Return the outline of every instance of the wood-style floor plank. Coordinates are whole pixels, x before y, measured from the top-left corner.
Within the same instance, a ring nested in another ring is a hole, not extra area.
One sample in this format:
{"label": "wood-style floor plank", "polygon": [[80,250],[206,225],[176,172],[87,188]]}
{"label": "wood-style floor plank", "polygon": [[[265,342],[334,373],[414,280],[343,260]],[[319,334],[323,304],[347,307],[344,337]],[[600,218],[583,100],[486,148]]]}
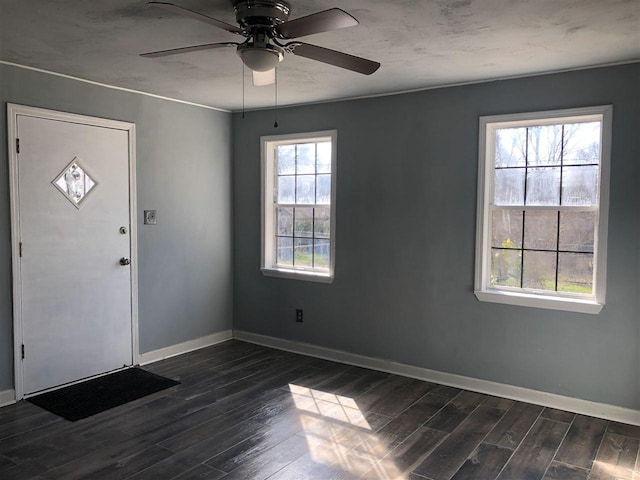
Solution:
{"label": "wood-style floor plank", "polygon": [[[102,480],[123,479],[127,478],[156,464],[172,455],[172,452],[153,444],[152,446],[144,450],[135,453],[124,458],[114,459],[105,466],[82,477],[77,477],[71,476],[66,478],[87,478],[93,480]],[[57,476],[54,478],[62,478]]]}
{"label": "wood-style floor plank", "polygon": [[9,460],[6,456],[0,455],[0,472],[16,465],[13,461]]}
{"label": "wood-style floor plank", "polygon": [[[202,465],[190,456],[183,453],[177,453],[169,456],[163,459],[151,466],[127,478],[127,480],[167,480],[172,479],[186,472],[196,468]],[[203,469],[205,473],[212,469],[208,467]],[[225,472],[219,472],[221,478]]]}
{"label": "wood-style floor plank", "polygon": [[449,480],[456,472],[469,456],[478,446],[487,434],[503,416],[504,411],[488,407],[479,406],[441,443],[427,459],[416,468],[414,472],[434,480]]}
{"label": "wood-style floor plank", "polygon": [[434,384],[403,377],[392,376],[384,382],[373,388],[367,392],[356,398],[356,403],[361,410],[369,410],[382,415],[391,416],[396,416],[424,395],[435,388]]}
{"label": "wood-style floor plank", "polygon": [[366,371],[365,373],[354,375],[351,371],[349,374],[354,380],[350,383],[339,389],[335,392],[337,395],[346,396],[350,398],[355,398],[361,395],[382,383],[389,378],[390,374],[382,372],[370,371]]}
{"label": "wood-style floor plank", "polygon": [[216,455],[245,440],[263,426],[255,420],[250,419],[242,422],[234,427],[230,427],[223,430],[217,430],[213,429],[205,432],[199,432],[195,437],[185,436],[181,437],[179,442],[161,442],[160,445],[174,452],[184,452],[202,463]]}
{"label": "wood-style floor plank", "polygon": [[445,397],[439,395],[428,393],[385,425],[376,435],[384,438],[387,448],[392,449],[404,441],[415,431],[432,417],[446,405],[449,400]]}
{"label": "wood-style floor plank", "polygon": [[450,480],[466,480],[493,479],[499,474],[513,453],[513,450],[507,448],[485,443],[481,443]]}
{"label": "wood-style floor plank", "polygon": [[633,480],[635,465],[637,459],[640,441],[634,438],[606,432],[599,450],[590,475],[588,480]]}
{"label": "wood-style floor plank", "polygon": [[588,478],[589,471],[578,467],[559,463],[553,461],[542,480],[587,480]]}
{"label": "wood-style floor plank", "polygon": [[[226,476],[226,474],[203,464],[201,464],[196,467],[183,473],[178,476],[173,477],[169,480],[218,480]],[[160,480],[162,477],[148,477],[148,480]]]}
{"label": "wood-style floor plank", "polygon": [[15,436],[32,430],[47,424],[60,422],[61,418],[47,411],[41,410],[39,413],[22,418],[18,418],[12,421],[0,425],[0,439]]}
{"label": "wood-style floor plank", "polygon": [[40,473],[63,465],[83,457],[129,440],[129,436],[110,429],[103,429],[95,430],[87,427],[86,431],[70,430],[63,433],[39,439],[33,442],[22,445],[13,450],[6,451],[4,455],[18,464],[32,463],[41,465],[44,469]]}
{"label": "wood-style floor plank", "polygon": [[559,422],[570,423],[573,421],[575,414],[573,413],[557,409],[547,407],[543,411],[540,416],[543,418],[545,418]]}
{"label": "wood-style floor plank", "polygon": [[610,421],[606,432],[624,436],[640,440],[640,426],[626,424]]}
{"label": "wood-style floor plank", "polygon": [[36,462],[30,462],[28,463],[18,464],[12,467],[2,471],[2,480],[28,480],[40,478],[39,474],[46,471],[46,467],[41,465]]}
{"label": "wood-style floor plank", "polygon": [[569,427],[566,423],[543,418],[539,418],[498,477],[498,480],[511,480],[515,479],[526,480],[538,480],[542,479]]}
{"label": "wood-style floor plank", "polygon": [[[124,461],[130,457],[153,446],[153,442],[138,438],[132,438],[123,442],[93,451],[88,452],[84,455],[80,456],[75,456],[74,460],[64,463],[57,467],[46,472],[40,475],[51,480],[76,480],[93,474],[107,467],[113,466],[114,461]],[[171,455],[169,451],[165,449],[165,456]]]}
{"label": "wood-style floor plank", "polygon": [[485,442],[508,448],[515,449],[521,442],[543,410],[543,407],[521,402],[515,402],[515,404],[511,407],[485,440]]}
{"label": "wood-style floor plank", "polygon": [[508,399],[489,395],[482,403],[482,405],[495,408],[502,410],[508,411],[514,405],[515,401]]}
{"label": "wood-style floor plank", "polygon": [[[236,467],[224,478],[228,480],[263,480],[268,478],[294,461],[309,451],[306,440],[299,436],[295,435],[290,437],[278,444],[257,454],[244,457],[236,463]],[[208,461],[206,465],[212,465]]]}
{"label": "wood-style floor plank", "polygon": [[417,466],[421,464],[442,441],[448,435],[444,432],[425,427],[421,427],[400,444],[393,450],[379,461],[362,477],[363,479],[394,478],[401,478],[410,474]]}
{"label": "wood-style floor plank", "polygon": [[462,390],[454,387],[442,385],[440,385],[435,387],[431,392],[440,395],[445,396],[451,399],[458,395]]}
{"label": "wood-style floor plank", "polygon": [[455,430],[460,423],[482,402],[487,398],[485,395],[468,391],[462,391],[457,395],[451,401],[426,424],[427,427],[449,433]]}
{"label": "wood-style floor plank", "polygon": [[[246,464],[250,464],[255,465],[254,459],[257,457],[263,458],[262,454],[266,451],[271,450],[284,441],[294,436],[299,432],[301,428],[300,424],[295,416],[286,417],[274,425],[263,425],[257,429],[247,438],[228,449],[214,456],[212,455],[203,463],[225,472],[231,472]],[[294,444],[295,442],[304,443],[304,439],[298,437],[289,443]],[[297,456],[288,462],[296,460]],[[301,452],[299,456],[306,452]]]}
{"label": "wood-style floor plank", "polygon": [[602,439],[607,427],[608,421],[581,415],[576,415],[572,424],[555,457],[555,461],[583,468],[587,470],[591,468]]}
{"label": "wood-style floor plank", "polygon": [[26,401],[0,409],[0,479],[5,480],[203,480],[236,479],[267,480],[392,480],[631,480],[640,456],[640,428],[385,373],[314,358],[233,340],[148,365],[148,370],[180,380],[181,384],[76,422],[65,421]]}
{"label": "wood-style floor plank", "polygon": [[32,415],[40,414],[42,413],[42,409],[29,402],[19,402],[14,404],[8,405],[0,408],[0,425],[17,420],[24,419]]}

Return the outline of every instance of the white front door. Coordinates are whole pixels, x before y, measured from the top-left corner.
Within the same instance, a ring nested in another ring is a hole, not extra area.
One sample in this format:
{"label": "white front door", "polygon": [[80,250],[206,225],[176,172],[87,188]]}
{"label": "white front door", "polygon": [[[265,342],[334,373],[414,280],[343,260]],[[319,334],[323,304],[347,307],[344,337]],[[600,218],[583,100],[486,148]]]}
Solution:
{"label": "white front door", "polygon": [[17,114],[14,119],[19,151],[17,158],[19,237],[21,253],[19,257],[22,334],[24,353],[22,360],[23,391],[25,395],[127,366],[132,364],[132,299],[130,230],[130,131],[72,121]]}

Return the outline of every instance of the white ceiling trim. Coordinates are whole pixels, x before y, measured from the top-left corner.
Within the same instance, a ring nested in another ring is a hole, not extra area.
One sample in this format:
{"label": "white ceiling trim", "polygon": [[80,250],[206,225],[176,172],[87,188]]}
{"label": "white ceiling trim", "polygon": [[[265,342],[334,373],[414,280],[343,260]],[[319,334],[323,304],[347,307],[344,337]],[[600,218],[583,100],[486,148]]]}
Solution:
{"label": "white ceiling trim", "polygon": [[[302,106],[351,101],[407,94],[425,91],[502,81],[579,71],[640,63],[640,59],[633,60],[570,68],[545,71],[527,74],[499,77],[463,82],[439,85],[401,91],[342,98],[312,102],[283,105],[278,105],[277,109],[293,108]],[[230,110],[168,97],[146,92],[107,84],[33,67],[11,62],[0,60],[0,64],[6,65],[61,77],[111,89],[129,92],[169,101],[226,113],[255,112],[259,111],[272,110],[272,106],[259,108]]]}
{"label": "white ceiling trim", "polygon": [[[503,81],[564,73],[578,71],[640,63],[640,59],[634,59],[632,60],[606,63],[594,65],[545,71],[518,75],[481,79],[472,81],[455,83],[438,85],[414,89],[359,96],[334,99],[296,104],[282,105],[277,106],[278,110],[282,109],[303,106],[342,102],[407,94],[424,91],[441,89]],[[244,113],[256,111],[272,110],[274,107],[263,107],[259,108],[244,109]],[[243,110],[232,110],[232,113],[241,113]]]}
{"label": "white ceiling trim", "polygon": [[178,99],[163,96],[146,92],[107,84],[69,75],[33,67],[11,62],[0,60],[0,64],[6,65],[29,70],[69,79],[98,86],[130,93],[134,93],[155,98],[164,100],[188,105],[227,113],[233,113],[232,111],[216,107],[196,103]]}

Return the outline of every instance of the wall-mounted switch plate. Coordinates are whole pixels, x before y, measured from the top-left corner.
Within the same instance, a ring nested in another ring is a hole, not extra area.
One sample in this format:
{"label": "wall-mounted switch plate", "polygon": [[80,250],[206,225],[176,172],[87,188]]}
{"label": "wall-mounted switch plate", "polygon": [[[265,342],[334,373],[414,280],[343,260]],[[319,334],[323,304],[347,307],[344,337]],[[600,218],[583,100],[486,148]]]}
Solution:
{"label": "wall-mounted switch plate", "polygon": [[157,219],[156,210],[144,210],[144,224],[149,225],[156,225],[157,223]]}
{"label": "wall-mounted switch plate", "polygon": [[303,322],[303,310],[301,309],[296,309],[296,322],[301,323]]}

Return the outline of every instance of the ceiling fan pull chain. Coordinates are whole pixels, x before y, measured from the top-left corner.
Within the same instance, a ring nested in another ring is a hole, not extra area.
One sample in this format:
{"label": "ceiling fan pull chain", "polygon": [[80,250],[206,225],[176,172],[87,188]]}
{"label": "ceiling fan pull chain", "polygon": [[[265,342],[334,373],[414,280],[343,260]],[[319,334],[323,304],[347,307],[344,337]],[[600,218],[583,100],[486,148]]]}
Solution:
{"label": "ceiling fan pull chain", "polygon": [[277,111],[278,103],[278,95],[277,97],[278,89],[278,76],[277,71],[278,73],[277,65],[274,70],[275,70],[275,117],[274,128],[278,128],[277,114],[278,110]]}
{"label": "ceiling fan pull chain", "polygon": [[245,117],[245,66],[243,62],[242,67],[242,119],[246,118]]}

